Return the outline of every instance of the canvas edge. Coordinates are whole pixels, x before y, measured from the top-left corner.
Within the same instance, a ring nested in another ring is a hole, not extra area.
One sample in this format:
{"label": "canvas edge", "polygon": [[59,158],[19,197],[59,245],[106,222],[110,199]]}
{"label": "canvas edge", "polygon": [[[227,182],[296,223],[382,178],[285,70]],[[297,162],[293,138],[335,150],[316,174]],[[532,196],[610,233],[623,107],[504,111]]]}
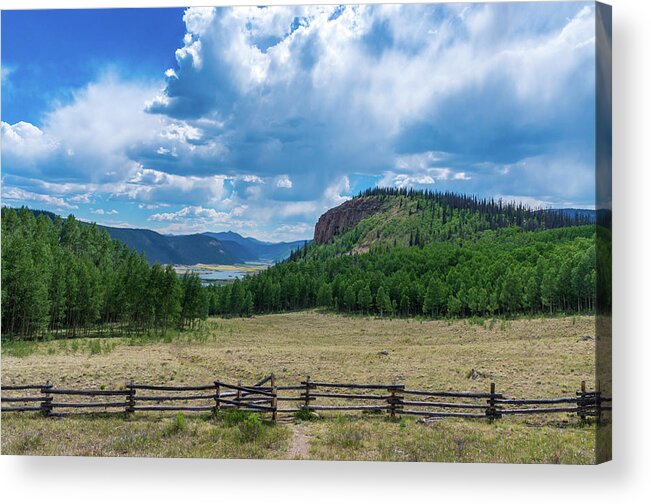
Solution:
{"label": "canvas edge", "polygon": [[[612,397],[612,6],[599,2],[595,2],[596,98],[595,151],[595,205],[597,213],[596,240],[597,301],[596,318],[596,329],[595,382],[603,396]],[[596,427],[595,462],[599,464],[612,460],[612,415],[610,411],[604,411]]]}

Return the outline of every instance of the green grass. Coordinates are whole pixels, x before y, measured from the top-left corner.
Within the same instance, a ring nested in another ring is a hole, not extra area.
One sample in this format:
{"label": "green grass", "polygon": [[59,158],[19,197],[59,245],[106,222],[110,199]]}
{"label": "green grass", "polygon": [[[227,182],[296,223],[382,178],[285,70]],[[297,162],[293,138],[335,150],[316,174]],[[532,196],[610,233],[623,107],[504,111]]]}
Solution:
{"label": "green grass", "polygon": [[125,456],[216,458],[282,458],[288,447],[291,431],[287,426],[261,422],[250,428],[249,423],[229,425],[219,420],[196,415],[189,415],[181,422],[178,417],[151,415],[135,415],[127,421],[121,416],[95,415],[84,415],[58,419],[45,419],[35,415],[2,414],[2,453],[21,455]]}
{"label": "green grass", "polygon": [[487,423],[483,421],[447,419],[436,422],[430,426],[422,424],[411,418],[393,422],[380,418],[363,418],[350,416],[332,421],[318,423],[309,458],[328,460],[428,461],[445,462],[470,462],[584,464],[594,462],[595,430],[593,425],[580,425],[576,423],[563,427],[506,422]]}

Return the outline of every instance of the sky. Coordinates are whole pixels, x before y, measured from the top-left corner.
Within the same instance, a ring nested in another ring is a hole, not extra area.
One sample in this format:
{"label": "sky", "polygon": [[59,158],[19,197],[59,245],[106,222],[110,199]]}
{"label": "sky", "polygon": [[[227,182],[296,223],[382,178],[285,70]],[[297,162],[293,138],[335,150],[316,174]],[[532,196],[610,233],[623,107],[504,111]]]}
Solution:
{"label": "sky", "polygon": [[276,241],[311,238],[316,220],[324,212],[369,187],[384,186],[459,192],[517,201],[535,206],[595,208],[595,15],[593,2],[253,7],[169,9],[114,9],[2,12],[2,204],[13,206],[25,205],[114,226],[147,228],[174,234],[232,230],[247,236]]}

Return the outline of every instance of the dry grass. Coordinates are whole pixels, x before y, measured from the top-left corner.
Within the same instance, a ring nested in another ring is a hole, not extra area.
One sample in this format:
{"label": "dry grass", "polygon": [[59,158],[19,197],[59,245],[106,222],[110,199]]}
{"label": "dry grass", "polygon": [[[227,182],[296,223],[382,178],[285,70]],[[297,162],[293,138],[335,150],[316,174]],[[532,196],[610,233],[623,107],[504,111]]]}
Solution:
{"label": "dry grass", "polygon": [[[207,384],[217,379],[250,383],[273,371],[279,384],[295,384],[309,374],[313,380],[388,383],[395,379],[409,386],[446,390],[487,391],[491,381],[496,382],[498,391],[513,397],[544,397],[573,393],[584,378],[591,387],[595,370],[594,317],[575,317],[471,323],[467,321],[386,320],[325,314],[312,311],[241,319],[210,319],[199,333],[174,335],[168,342],[117,338],[103,341],[102,351],[92,353],[90,344],[81,339],[73,351],[72,343],[50,342],[39,343],[21,358],[3,350],[2,383],[42,383],[49,379],[57,386],[123,387],[130,378],[142,383]],[[550,419],[504,419],[498,422],[445,420],[428,427],[409,419],[398,425],[373,416],[356,417],[343,423],[333,418],[307,423],[311,458],[394,460],[454,460],[593,463],[594,427],[577,425],[576,418],[561,415]],[[222,428],[188,415],[188,429],[172,441],[155,442],[158,430],[173,419],[169,416],[137,416],[130,422],[113,418],[70,418],[59,420],[32,418],[25,422],[3,414],[2,453],[60,453],[118,455],[238,457],[284,457],[288,446],[285,437],[270,448],[251,451],[234,445],[233,450],[216,448],[212,438]],[[477,380],[467,378],[473,367],[482,375]],[[125,439],[122,451],[115,448],[118,439]]]}

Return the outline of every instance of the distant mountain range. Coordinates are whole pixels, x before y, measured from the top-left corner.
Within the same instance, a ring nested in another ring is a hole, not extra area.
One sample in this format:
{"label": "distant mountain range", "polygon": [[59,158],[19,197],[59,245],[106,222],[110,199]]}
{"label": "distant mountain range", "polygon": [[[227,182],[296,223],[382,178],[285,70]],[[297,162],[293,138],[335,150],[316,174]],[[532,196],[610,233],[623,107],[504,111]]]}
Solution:
{"label": "distant mountain range", "polygon": [[[150,263],[158,262],[162,264],[190,265],[199,264],[239,264],[247,262],[275,262],[283,260],[289,256],[292,251],[305,245],[305,240],[286,242],[267,242],[248,237],[244,237],[232,231],[214,233],[208,232],[201,234],[179,235],[164,235],[149,229],[120,228],[98,225],[99,228],[106,230],[111,237],[125,244],[130,248],[139,252],[143,252]],[[30,209],[36,216],[43,214],[54,220],[60,216],[48,211]]]}
{"label": "distant mountain range", "polygon": [[145,229],[119,228],[103,226],[98,226],[108,232],[111,238],[118,240],[125,244],[130,248],[144,253],[150,263],[158,262],[164,264],[192,265],[200,263],[209,264],[234,264],[247,261],[249,258],[241,258],[235,255],[218,240],[201,234],[183,235],[163,235],[154,231]]}
{"label": "distant mountain range", "polygon": [[203,235],[219,240],[227,250],[241,257],[249,257],[248,261],[276,261],[284,259],[290,255],[291,251],[301,247],[305,244],[305,240],[286,242],[270,242],[262,241],[249,237],[244,237],[231,231],[217,233],[207,232]]}
{"label": "distant mountain range", "polygon": [[184,265],[205,264],[238,264],[248,262],[275,262],[287,258],[293,250],[303,246],[304,241],[286,242],[275,243],[271,242],[264,242],[248,237],[244,237],[232,231],[217,233],[208,232],[201,234],[179,235],[163,235],[154,231],[145,229],[117,228],[104,226],[100,226],[108,232],[111,237],[124,243],[131,248],[144,253],[149,262]]}

